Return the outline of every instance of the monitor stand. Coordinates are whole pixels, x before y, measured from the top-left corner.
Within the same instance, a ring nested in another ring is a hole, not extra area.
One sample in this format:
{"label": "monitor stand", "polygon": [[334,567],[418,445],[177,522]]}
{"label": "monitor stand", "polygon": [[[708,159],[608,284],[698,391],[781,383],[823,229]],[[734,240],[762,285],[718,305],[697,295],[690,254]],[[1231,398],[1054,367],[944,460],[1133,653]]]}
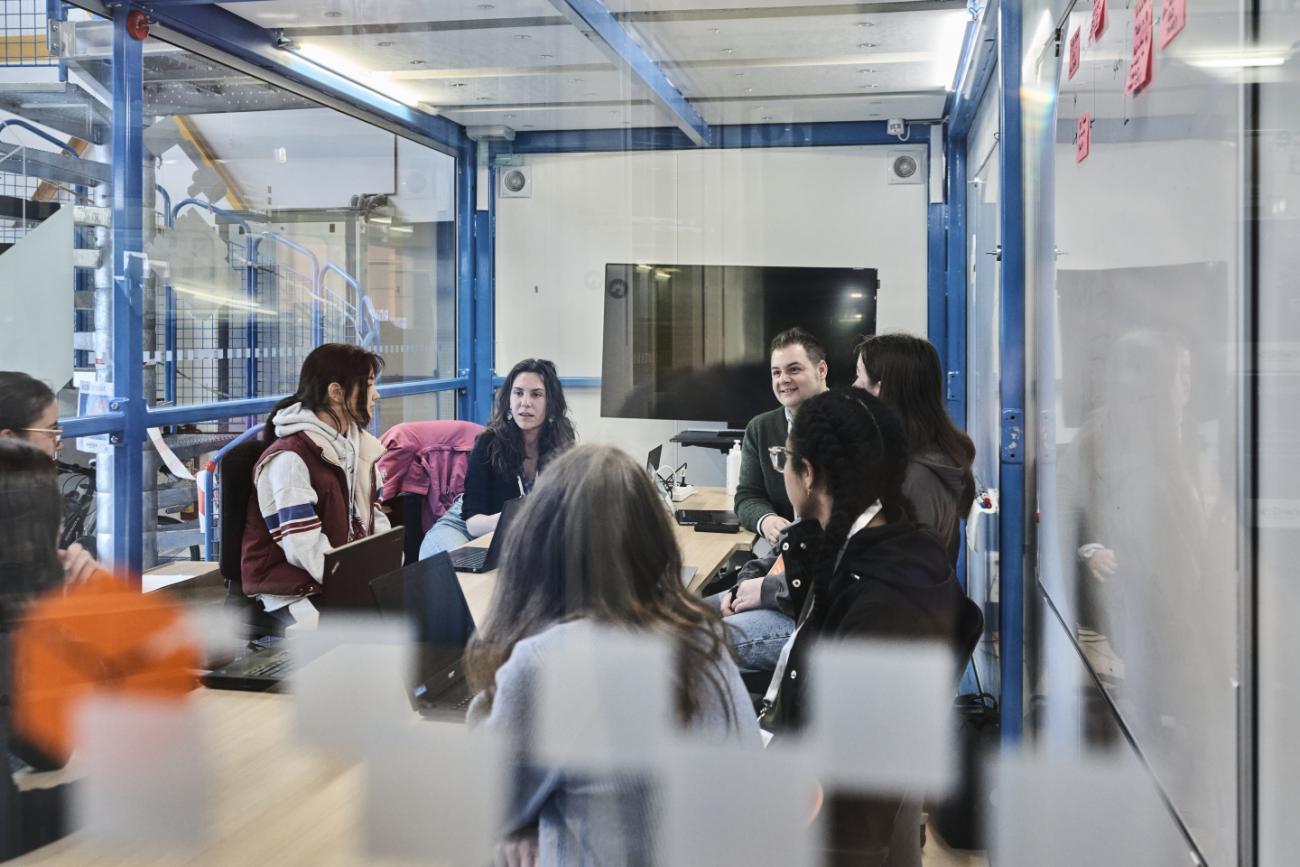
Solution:
{"label": "monitor stand", "polygon": [[683,430],[671,438],[670,442],[685,446],[691,446],[714,449],[724,453],[729,452],[735,444],[743,439],[744,431],[733,429],[711,430]]}

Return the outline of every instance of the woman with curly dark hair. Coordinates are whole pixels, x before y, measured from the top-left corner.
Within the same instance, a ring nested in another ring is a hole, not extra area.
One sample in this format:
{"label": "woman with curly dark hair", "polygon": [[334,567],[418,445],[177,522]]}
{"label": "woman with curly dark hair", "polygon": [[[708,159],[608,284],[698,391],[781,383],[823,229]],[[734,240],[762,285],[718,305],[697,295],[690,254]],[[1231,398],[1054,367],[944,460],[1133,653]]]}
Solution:
{"label": "woman with curly dark hair", "polygon": [[[953,647],[955,659],[963,649],[958,630],[965,601],[944,548],[936,536],[911,522],[902,490],[908,464],[907,440],[900,419],[880,400],[857,388],[828,392],[807,400],[796,417],[785,445],[771,448],[772,462],[784,476],[787,492],[801,520],[789,528],[782,545],[787,580],[798,615],[797,627],[776,670],[765,703],[764,725],[780,735],[801,729],[808,720],[815,671],[806,670],[812,646],[822,640],[936,641]],[[830,848],[828,864],[878,863],[895,867],[920,864],[918,838],[919,806],[903,799],[848,797],[832,793],[826,808]]]}
{"label": "woman with curly dark hair", "polygon": [[492,418],[486,429],[478,438],[469,459],[461,514],[472,538],[493,531],[505,502],[525,495],[531,490],[538,474],[550,461],[575,443],[576,436],[563,391],[554,364],[547,360],[530,358],[519,362],[511,369],[498,393]]}

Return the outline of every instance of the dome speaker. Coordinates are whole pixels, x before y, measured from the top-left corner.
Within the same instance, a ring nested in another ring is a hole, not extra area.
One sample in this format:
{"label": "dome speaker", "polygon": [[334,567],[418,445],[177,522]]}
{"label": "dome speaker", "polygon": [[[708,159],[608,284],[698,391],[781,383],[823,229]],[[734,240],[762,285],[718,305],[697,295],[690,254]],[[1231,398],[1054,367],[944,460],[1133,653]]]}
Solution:
{"label": "dome speaker", "polygon": [[889,152],[888,183],[893,184],[921,184],[925,182],[927,177],[924,152],[918,150],[898,150]]}
{"label": "dome speaker", "polygon": [[531,168],[526,166],[508,166],[499,169],[499,195],[503,198],[527,198],[532,196]]}

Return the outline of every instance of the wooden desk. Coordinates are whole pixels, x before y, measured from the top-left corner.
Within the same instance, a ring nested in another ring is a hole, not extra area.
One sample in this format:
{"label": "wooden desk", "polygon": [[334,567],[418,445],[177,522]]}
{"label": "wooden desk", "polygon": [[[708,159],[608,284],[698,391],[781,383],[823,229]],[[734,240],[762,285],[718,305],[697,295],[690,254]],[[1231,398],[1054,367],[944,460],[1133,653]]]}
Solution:
{"label": "wooden desk", "polygon": [[[744,530],[736,534],[699,533],[691,527],[675,525],[675,535],[681,551],[683,565],[695,567],[697,571],[688,587],[693,592],[698,592],[736,550],[749,550],[755,535]],[[479,573],[457,573],[469,608],[475,623],[482,623],[486,617],[495,587],[496,572]],[[731,510],[732,499],[723,488],[698,488],[693,496],[678,504],[676,508],[699,510]],[[467,543],[464,547],[487,547],[491,539],[491,533]]]}

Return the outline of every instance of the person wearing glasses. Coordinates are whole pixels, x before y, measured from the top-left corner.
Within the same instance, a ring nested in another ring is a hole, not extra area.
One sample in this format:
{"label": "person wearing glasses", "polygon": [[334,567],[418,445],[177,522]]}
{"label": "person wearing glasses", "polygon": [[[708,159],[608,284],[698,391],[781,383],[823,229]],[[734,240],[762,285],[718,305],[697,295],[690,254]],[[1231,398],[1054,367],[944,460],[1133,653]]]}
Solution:
{"label": "person wearing glasses", "polygon": [[43,451],[52,458],[56,457],[62,441],[62,431],[58,424],[58,404],[53,391],[44,383],[25,373],[13,371],[0,371],[0,436],[17,438]]}

